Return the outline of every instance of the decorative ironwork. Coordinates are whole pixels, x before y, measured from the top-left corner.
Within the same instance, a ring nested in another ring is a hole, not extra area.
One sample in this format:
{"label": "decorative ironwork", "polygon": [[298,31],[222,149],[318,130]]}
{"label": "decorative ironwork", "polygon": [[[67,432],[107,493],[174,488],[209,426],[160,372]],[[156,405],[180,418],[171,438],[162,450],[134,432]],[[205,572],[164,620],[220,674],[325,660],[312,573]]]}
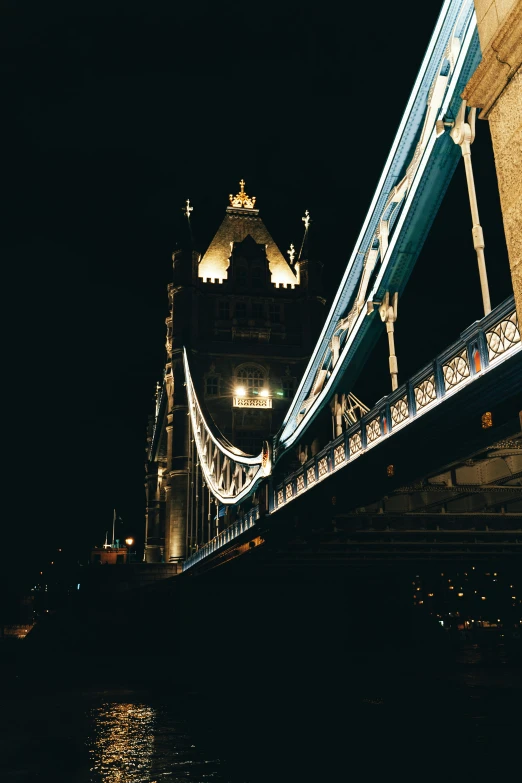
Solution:
{"label": "decorative ironwork", "polygon": [[246,183],[243,179],[239,182],[240,188],[240,192],[234,197],[231,193],[229,196],[230,206],[234,208],[249,209],[253,209],[256,201],[256,197],[250,197],[245,193],[244,188]]}
{"label": "decorative ironwork", "polygon": [[268,441],[264,440],[262,444],[262,468],[264,472],[268,472],[270,465],[270,446]]}
{"label": "decorative ironwork", "polygon": [[256,456],[246,454],[237,449],[232,449],[228,441],[210,430],[200,407],[191,376],[186,351],[184,351],[183,356],[191,429],[204,479],[212,495],[225,505],[237,503],[254,491],[259,481],[271,472],[270,458],[263,466],[263,452]]}
{"label": "decorative ironwork", "polygon": [[300,474],[297,478],[296,486],[297,490],[297,492],[303,491],[305,487],[304,480],[304,474]]}
{"label": "decorative ironwork", "polygon": [[334,462],[335,466],[342,464],[345,460],[345,450],[344,443],[343,443],[334,448]]}
{"label": "decorative ironwork", "polygon": [[308,230],[311,220],[310,215],[308,210],[305,210],[305,214],[302,218],[302,220],[304,224],[305,230]]}
{"label": "decorative ironwork", "polygon": [[414,392],[417,406],[417,410],[427,406],[437,398],[434,375],[431,375],[414,388]]}
{"label": "decorative ironwork", "polygon": [[320,479],[328,473],[328,462],[327,457],[325,457],[318,461],[318,475]]}
{"label": "decorative ironwork", "polygon": [[290,248],[287,252],[290,260],[290,264],[293,264],[295,255],[296,253],[295,248],[293,244],[290,244]]}
{"label": "decorative ironwork", "polygon": [[283,491],[281,488],[277,493],[277,504],[278,506],[283,504],[284,502],[284,498]]}
{"label": "decorative ironwork", "polygon": [[[449,177],[449,159],[442,155],[439,146],[433,146],[433,135],[444,131],[444,121],[440,120],[462,89],[462,68],[471,67],[475,44],[471,34],[475,26],[471,5],[460,0],[452,0],[445,4],[441,24],[435,32],[409,103],[364,224],[364,231],[356,243],[336,300],[351,303],[342,310],[337,306],[332,309],[301,384],[298,399],[290,408],[278,438],[281,448],[290,447],[300,439],[309,419],[339,385],[339,355],[331,350],[332,336],[340,336],[342,366],[353,359],[357,346],[362,346],[369,328],[368,319],[361,317],[366,307],[382,288],[384,280],[393,280],[397,290],[404,285],[420,247],[415,245],[413,214],[420,216],[417,193],[430,191],[429,183],[437,166]],[[397,241],[411,242],[411,251],[408,261],[391,251]],[[422,102],[423,112],[412,112],[411,106]],[[380,268],[378,286],[374,273]],[[427,219],[427,212],[420,220]]]}
{"label": "decorative ironwork", "polygon": [[261,408],[268,409],[272,408],[272,399],[268,397],[241,397],[233,396],[233,407],[242,408]]}
{"label": "decorative ironwork", "polygon": [[293,496],[293,488],[292,484],[287,484],[285,489],[286,493],[286,500],[290,500]]}
{"label": "decorative ironwork", "polygon": [[369,412],[369,408],[366,406],[351,393],[347,395],[343,395],[342,403],[343,407],[343,413],[347,426],[354,424],[367,413]]}
{"label": "decorative ironwork", "polygon": [[362,441],[360,433],[355,433],[349,440],[349,444],[350,454],[354,454],[362,450]]}
{"label": "decorative ironwork", "polygon": [[369,422],[366,426],[367,441],[372,442],[376,440],[380,437],[381,433],[380,426],[380,422],[378,418],[376,418]]}
{"label": "decorative ironwork", "polygon": [[506,318],[502,320],[490,331],[486,333],[486,337],[488,348],[490,362],[495,360],[520,341],[520,334],[516,310]]}
{"label": "decorative ironwork", "polygon": [[307,484],[308,486],[314,483],[316,479],[315,474],[315,469],[313,466],[307,469]]}
{"label": "decorative ironwork", "polygon": [[459,385],[462,381],[470,376],[470,370],[467,352],[467,346],[461,353],[453,357],[448,363],[443,365],[442,369],[446,391]]}
{"label": "decorative ironwork", "polygon": [[390,412],[393,424],[397,425],[408,418],[409,414],[407,396],[405,395],[390,406]]}

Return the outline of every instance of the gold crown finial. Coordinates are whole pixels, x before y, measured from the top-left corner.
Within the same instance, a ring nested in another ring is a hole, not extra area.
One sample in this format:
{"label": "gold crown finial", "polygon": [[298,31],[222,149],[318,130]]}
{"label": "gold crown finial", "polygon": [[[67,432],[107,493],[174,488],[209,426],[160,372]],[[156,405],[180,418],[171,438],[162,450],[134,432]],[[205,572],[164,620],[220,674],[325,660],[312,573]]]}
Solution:
{"label": "gold crown finial", "polygon": [[250,197],[244,192],[245,182],[242,178],[239,183],[240,187],[240,192],[234,197],[231,193],[229,196],[230,206],[234,208],[249,209],[254,209],[256,197]]}

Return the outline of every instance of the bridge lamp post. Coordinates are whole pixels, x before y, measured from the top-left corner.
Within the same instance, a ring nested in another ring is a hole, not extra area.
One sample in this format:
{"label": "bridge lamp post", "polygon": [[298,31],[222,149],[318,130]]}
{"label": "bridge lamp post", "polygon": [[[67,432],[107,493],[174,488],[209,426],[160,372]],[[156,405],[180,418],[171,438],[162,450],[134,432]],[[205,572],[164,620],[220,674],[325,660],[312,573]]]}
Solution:
{"label": "bridge lamp post", "polygon": [[125,543],[129,551],[128,552],[128,561],[126,562],[130,562],[130,558],[131,552],[130,554],[130,549],[134,543],[134,539],[131,537],[129,537],[125,539]]}

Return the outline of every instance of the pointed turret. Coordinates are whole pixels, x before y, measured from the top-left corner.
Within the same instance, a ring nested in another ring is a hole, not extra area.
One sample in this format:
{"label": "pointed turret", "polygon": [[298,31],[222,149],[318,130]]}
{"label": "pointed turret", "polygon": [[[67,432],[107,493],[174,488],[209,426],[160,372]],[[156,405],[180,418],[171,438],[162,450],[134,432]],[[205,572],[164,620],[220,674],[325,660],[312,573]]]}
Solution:
{"label": "pointed turret", "polygon": [[257,245],[265,245],[272,284],[295,285],[297,282],[295,273],[278,248],[259,215],[259,209],[255,207],[256,197],[250,197],[245,191],[245,183],[242,179],[239,184],[241,189],[235,196],[229,195],[229,204],[223,221],[207,250],[204,254],[199,265],[199,277],[205,280],[224,281],[228,276],[229,261],[233,244],[242,242],[249,234]]}

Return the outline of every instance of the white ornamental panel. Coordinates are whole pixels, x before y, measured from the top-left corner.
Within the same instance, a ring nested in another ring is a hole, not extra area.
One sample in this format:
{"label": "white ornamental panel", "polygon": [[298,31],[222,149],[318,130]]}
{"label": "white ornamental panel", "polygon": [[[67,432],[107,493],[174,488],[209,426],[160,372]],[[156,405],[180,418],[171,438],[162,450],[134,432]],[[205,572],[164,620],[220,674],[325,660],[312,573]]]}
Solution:
{"label": "white ornamental panel", "polygon": [[243,397],[233,397],[233,407],[242,408],[261,408],[268,409],[272,408],[272,399],[267,397],[255,397],[251,398]]}
{"label": "white ornamental panel", "polygon": [[520,333],[518,325],[517,313],[515,311],[496,325],[492,330],[486,333],[489,357],[490,362],[492,362],[511,348],[520,341]]}

